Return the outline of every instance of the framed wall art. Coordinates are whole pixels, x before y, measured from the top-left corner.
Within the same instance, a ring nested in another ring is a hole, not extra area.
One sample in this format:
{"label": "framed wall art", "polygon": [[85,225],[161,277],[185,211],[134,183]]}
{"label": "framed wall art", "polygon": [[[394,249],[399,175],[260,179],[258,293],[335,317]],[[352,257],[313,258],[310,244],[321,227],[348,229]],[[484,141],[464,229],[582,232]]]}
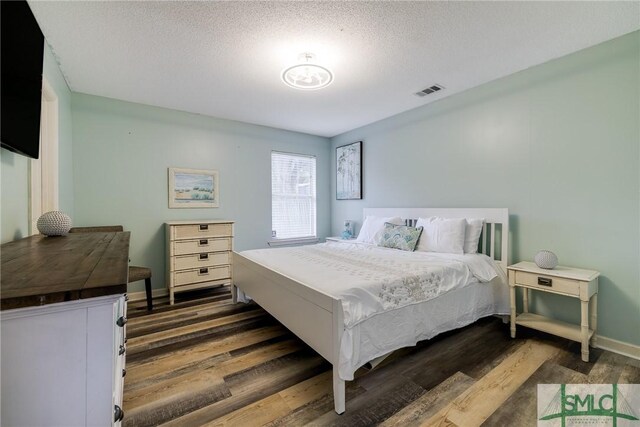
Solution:
{"label": "framed wall art", "polygon": [[362,187],[362,141],[358,141],[347,145],[341,146],[336,148],[336,200],[351,200],[362,199],[363,194]]}
{"label": "framed wall art", "polygon": [[219,182],[218,171],[212,170],[186,169],[184,168],[169,168],[168,172],[169,186],[169,208],[214,208],[219,207]]}

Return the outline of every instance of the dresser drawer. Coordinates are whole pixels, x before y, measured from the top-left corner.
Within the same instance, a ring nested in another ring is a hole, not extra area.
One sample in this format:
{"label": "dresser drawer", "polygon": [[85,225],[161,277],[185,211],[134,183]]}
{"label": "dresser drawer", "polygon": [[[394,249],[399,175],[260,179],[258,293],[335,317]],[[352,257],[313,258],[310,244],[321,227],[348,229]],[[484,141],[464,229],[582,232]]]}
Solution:
{"label": "dresser drawer", "polygon": [[230,264],[231,252],[227,251],[228,252],[204,252],[196,254],[172,257],[172,270],[180,270],[193,269],[205,267],[210,267],[220,265],[226,265]]}
{"label": "dresser drawer", "polygon": [[203,238],[195,240],[188,240],[172,242],[172,255],[180,255],[193,254],[205,252],[231,251],[231,238]]}
{"label": "dresser drawer", "polygon": [[196,269],[180,271],[174,272],[174,285],[178,286],[223,279],[230,278],[230,266],[211,267],[204,267]]}
{"label": "dresser drawer", "polygon": [[560,293],[573,296],[579,296],[580,290],[579,281],[540,274],[519,271],[515,271],[515,283],[521,285],[531,288]]}
{"label": "dresser drawer", "polygon": [[173,239],[197,239],[211,237],[232,236],[232,224],[210,224],[204,223],[202,224],[178,225],[173,226]]}

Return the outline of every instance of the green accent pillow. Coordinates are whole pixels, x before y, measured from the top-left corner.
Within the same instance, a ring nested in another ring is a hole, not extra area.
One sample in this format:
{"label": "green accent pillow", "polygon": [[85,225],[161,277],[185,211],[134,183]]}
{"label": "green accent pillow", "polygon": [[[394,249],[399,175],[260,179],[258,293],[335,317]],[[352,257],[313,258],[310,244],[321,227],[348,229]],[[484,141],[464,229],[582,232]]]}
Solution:
{"label": "green accent pillow", "polygon": [[385,223],[378,242],[378,246],[403,250],[408,251],[414,251],[417,243],[423,230],[423,226],[417,227],[413,227],[402,225],[397,225],[389,223]]}

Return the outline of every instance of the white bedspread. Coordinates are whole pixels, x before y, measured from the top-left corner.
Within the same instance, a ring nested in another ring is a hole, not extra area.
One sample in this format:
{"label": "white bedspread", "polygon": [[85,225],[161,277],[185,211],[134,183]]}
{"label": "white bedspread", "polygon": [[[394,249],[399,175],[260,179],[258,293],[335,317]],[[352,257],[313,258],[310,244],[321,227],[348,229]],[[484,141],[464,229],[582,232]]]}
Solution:
{"label": "white bedspread", "polygon": [[350,328],[375,315],[432,299],[446,292],[478,281],[487,282],[497,276],[494,262],[483,254],[461,255],[421,252],[412,252],[383,248],[368,244],[328,242],[316,245],[270,249],[262,249],[243,251],[242,255],[277,272],[341,300],[343,306],[345,327]]}
{"label": "white bedspread", "polygon": [[[427,302],[441,295],[481,282],[488,282],[499,276],[499,282],[504,283],[504,275],[490,258],[482,254],[469,254],[461,255],[421,252],[410,252],[384,248],[368,244],[328,242],[323,244],[307,246],[250,250],[240,253],[245,257],[272,270],[341,300],[344,312],[345,331],[341,344],[339,367],[340,377],[346,380],[351,380],[356,369],[372,359],[403,346],[416,344],[417,340],[431,337],[434,332],[441,332],[439,322],[435,321],[428,331],[408,324],[424,324],[423,310]],[[376,336],[395,336],[396,340],[378,340]],[[374,333],[363,333],[370,330],[369,323],[376,326]],[[457,308],[452,306],[451,311],[457,312]],[[494,309],[482,309],[488,312]]]}

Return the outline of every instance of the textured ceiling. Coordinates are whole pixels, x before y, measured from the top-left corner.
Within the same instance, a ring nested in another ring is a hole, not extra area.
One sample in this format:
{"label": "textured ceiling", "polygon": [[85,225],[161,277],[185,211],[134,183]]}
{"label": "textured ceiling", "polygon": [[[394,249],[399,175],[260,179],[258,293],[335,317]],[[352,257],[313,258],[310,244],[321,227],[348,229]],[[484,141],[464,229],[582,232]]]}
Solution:
{"label": "textured ceiling", "polygon": [[[232,2],[29,2],[72,90],[74,91],[325,136],[332,136],[630,32],[640,28],[640,2]],[[283,69],[297,62],[298,54],[308,51],[316,54],[318,63],[333,70],[336,79],[329,87],[316,91],[299,91],[288,87],[279,79]],[[437,82],[447,89],[421,99],[412,94]]]}

